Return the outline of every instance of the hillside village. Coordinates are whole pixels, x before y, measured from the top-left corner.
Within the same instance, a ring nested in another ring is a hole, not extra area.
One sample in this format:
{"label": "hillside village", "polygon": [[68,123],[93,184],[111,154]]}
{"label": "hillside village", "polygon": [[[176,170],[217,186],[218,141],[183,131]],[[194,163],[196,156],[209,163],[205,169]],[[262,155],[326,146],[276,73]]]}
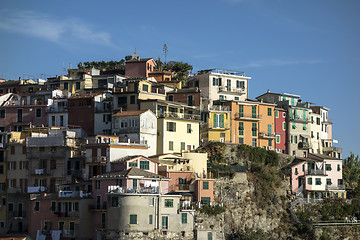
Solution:
{"label": "hillside village", "polygon": [[[193,74],[186,70],[178,71],[152,58],[140,58],[136,52],[121,63],[113,62],[111,66],[92,63],[80,64],[77,69],[68,69],[68,74],[39,80],[25,79],[0,81],[0,196],[2,200],[0,210],[0,237],[28,236],[32,239],[221,239],[231,238],[234,229],[244,222],[245,211],[236,210],[236,205],[246,209],[256,203],[255,209],[266,208],[266,199],[277,199],[275,203],[281,202],[284,206],[270,209],[279,218],[268,226],[266,218],[261,221],[261,216],[269,213],[257,213],[260,217],[245,226],[271,231],[281,225],[280,216],[286,216],[290,221],[292,212],[285,205],[289,203],[315,203],[330,199],[347,199],[347,194],[343,177],[342,149],[333,144],[338,142],[332,136],[332,121],[329,117],[330,108],[302,100],[300,95],[267,91],[252,100],[248,94],[252,79],[243,72],[220,69],[206,69]],[[277,194],[267,193],[261,197],[247,194],[257,189],[256,181],[261,182],[261,167],[269,165],[278,179]],[[206,214],[215,209],[227,216],[217,220],[216,213],[207,220]],[[292,235],[290,230],[284,230],[276,236],[281,239]],[[254,156],[262,156],[257,163]],[[231,219],[232,225],[223,224]],[[235,209],[229,213],[230,206]]]}

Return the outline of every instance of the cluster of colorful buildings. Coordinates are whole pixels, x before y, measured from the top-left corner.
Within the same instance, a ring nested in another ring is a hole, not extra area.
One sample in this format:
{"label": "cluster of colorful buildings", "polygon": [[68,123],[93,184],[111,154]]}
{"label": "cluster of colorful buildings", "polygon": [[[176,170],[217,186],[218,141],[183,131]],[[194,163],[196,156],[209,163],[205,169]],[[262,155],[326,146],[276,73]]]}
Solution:
{"label": "cluster of colorful buildings", "polygon": [[[194,205],[214,204],[213,188],[214,182],[207,170],[207,154],[194,152],[198,147],[211,141],[245,144],[295,156],[297,160],[293,164],[292,191],[311,198],[327,197],[328,192],[342,187],[341,164],[341,149],[333,146],[332,122],[328,115],[329,109],[301,101],[300,96],[292,94],[278,94],[268,91],[255,99],[249,99],[248,93],[250,78],[242,72],[219,69],[204,70],[189,76],[186,83],[172,78],[171,71],[157,68],[154,58],[140,59],[135,52],[131,59],[126,62],[125,71],[100,69],[68,69],[69,74],[36,81],[30,80],[0,81],[0,196],[2,200],[0,210],[0,234],[27,234],[36,239],[96,239],[131,238],[135,234],[152,237],[156,234],[172,237],[192,237],[195,230],[195,236],[213,236],[211,231],[197,229],[194,220]],[[333,193],[345,198],[346,194],[341,190]]]}

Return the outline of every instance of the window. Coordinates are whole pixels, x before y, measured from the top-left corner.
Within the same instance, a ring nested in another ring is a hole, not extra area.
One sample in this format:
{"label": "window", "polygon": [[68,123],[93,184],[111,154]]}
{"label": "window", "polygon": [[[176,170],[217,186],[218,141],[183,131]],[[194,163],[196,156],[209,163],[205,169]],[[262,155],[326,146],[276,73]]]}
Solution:
{"label": "window", "polygon": [[257,117],[257,113],[256,106],[252,106],[252,118],[256,118]]}
{"label": "window", "polygon": [[180,147],[181,151],[184,151],[185,149],[185,144],[186,146],[185,142],[181,142],[181,146]]}
{"label": "window", "polygon": [[205,204],[210,205],[210,201],[211,203],[210,198],[211,197],[201,197],[201,204]]}
{"label": "window", "polygon": [[298,175],[298,168],[295,168],[295,175]]}
{"label": "window", "polygon": [[325,165],[326,171],[331,171],[332,170],[331,165],[332,164],[327,164]]}
{"label": "window", "polygon": [[187,213],[182,213],[181,216],[181,220],[182,224],[187,224]]}
{"label": "window", "polygon": [[112,197],[111,199],[111,203],[112,205],[110,206],[114,207],[118,207],[118,197]]}
{"label": "window", "polygon": [[149,224],[153,224],[153,215],[149,215]]}
{"label": "window", "polygon": [[209,182],[205,181],[203,183],[203,188],[204,190],[208,190],[209,188]]}
{"label": "window", "polygon": [[272,116],[272,109],[270,108],[268,108],[268,109],[267,113],[268,111],[268,116]]}
{"label": "window", "polygon": [[64,90],[68,90],[68,83],[64,83]]}
{"label": "window", "polygon": [[0,162],[4,162],[4,151],[0,151]]}
{"label": "window", "polygon": [[280,143],[280,135],[276,135],[276,143]]}
{"label": "window", "polygon": [[283,112],[283,118],[286,118],[286,112]]}
{"label": "window", "polygon": [[169,141],[169,150],[173,151],[174,149],[174,142],[173,141]]}
{"label": "window", "polygon": [[149,161],[140,161],[140,169],[149,170]]}
{"label": "window", "polygon": [[194,106],[193,97],[193,95],[188,95],[187,98],[187,102],[188,104],[186,105],[190,106]]}
{"label": "window", "polygon": [[257,136],[257,124],[256,123],[252,123],[252,136]]}
{"label": "window", "polygon": [[58,224],[58,229],[60,230],[64,230],[64,222],[59,221]]}
{"label": "window", "polygon": [[219,86],[220,85],[220,81],[219,80],[221,79],[217,78],[214,77],[213,80],[213,86]]}
{"label": "window", "polygon": [[151,197],[150,199],[149,197],[149,206],[154,206],[155,199]]}
{"label": "window", "polygon": [[256,147],[257,145],[257,139],[253,138],[252,141],[252,147]]}
{"label": "window", "polygon": [[103,213],[101,215],[101,224],[102,228],[106,228],[106,215],[107,214]]}
{"label": "window", "polygon": [[307,125],[305,124],[303,124],[303,130],[307,130]]}
{"label": "window", "polygon": [[237,80],[236,84],[237,88],[245,88],[245,83],[246,82],[242,81]]}
{"label": "window", "polygon": [[100,180],[95,180],[95,189],[100,189],[101,185],[100,184]]}
{"label": "window", "polygon": [[18,122],[22,122],[22,119],[23,109],[17,109],[17,120]]}
{"label": "window", "polygon": [[168,95],[168,101],[174,101],[174,95]]}
{"label": "window", "polygon": [[239,105],[239,117],[243,117],[244,115],[244,106],[243,105]]}
{"label": "window", "polygon": [[1,111],[0,109],[0,118],[6,118],[6,110],[2,109]]}
{"label": "window", "polygon": [[4,174],[4,166],[2,165],[0,165],[0,174]]}
{"label": "window", "polygon": [[63,127],[64,125],[64,116],[60,115],[60,126]]}
{"label": "window", "polygon": [[41,202],[37,201],[36,200],[34,210],[36,211],[40,211],[40,203]]}
{"label": "window", "polygon": [[14,211],[14,207],[13,203],[8,203],[8,210],[9,212],[13,212]]}
{"label": "window", "polygon": [[79,90],[80,88],[80,82],[76,82],[76,90]]}
{"label": "window", "polygon": [[56,203],[57,202],[53,201],[51,203],[51,211],[53,211],[53,213],[56,209]]}
{"label": "window", "polygon": [[341,171],[341,169],[340,164],[337,164],[337,171]]}
{"label": "window", "polygon": [[130,224],[137,224],[137,215],[135,214],[131,214],[130,217]]}
{"label": "window", "polygon": [[164,204],[165,202],[164,206],[168,208],[172,208],[173,206],[173,199],[165,199],[165,200]]}
{"label": "window", "polygon": [[240,136],[244,135],[244,123],[243,122],[239,122],[239,135],[242,135]]}
{"label": "window", "polygon": [[322,183],[321,182],[321,178],[315,178],[315,185],[321,185]]}
{"label": "window", "polygon": [[312,185],[312,178],[308,178],[307,181],[308,185]]}
{"label": "window", "polygon": [[150,87],[146,84],[143,84],[142,86],[142,90],[146,92],[148,92],[148,87]]}
{"label": "window", "polygon": [[331,179],[329,178],[326,179],[326,184],[328,185],[332,185]]}
{"label": "window", "polygon": [[11,155],[15,154],[15,146],[11,146],[10,149],[10,154],[13,154]]}
{"label": "window", "polygon": [[137,167],[138,165],[136,161],[132,162],[129,162],[129,167]]}
{"label": "window", "polygon": [[75,229],[75,222],[69,222],[69,227],[70,231],[74,231]]}
{"label": "window", "polygon": [[207,239],[209,240],[213,240],[213,237],[212,232],[208,232],[207,235]]}
{"label": "window", "polygon": [[214,128],[224,128],[224,114],[215,114],[213,115],[214,117]]}
{"label": "window", "polygon": [[299,143],[298,142],[298,138],[299,137],[295,136],[294,137],[295,144]]}
{"label": "window", "polygon": [[187,133],[192,133],[191,124],[187,124]]}
{"label": "window", "polygon": [[292,129],[296,129],[296,123],[293,122],[292,125]]}
{"label": "window", "polygon": [[174,122],[167,122],[167,131],[174,132],[176,132],[176,123]]}
{"label": "window", "polygon": [[275,110],[275,117],[278,118],[279,117],[279,113],[278,110]]}
{"label": "window", "polygon": [[272,147],[272,140],[268,140],[268,146],[271,147]]}
{"label": "window", "polygon": [[239,144],[243,144],[244,142],[244,138],[240,137],[239,138]]}
{"label": "window", "polygon": [[135,101],[136,97],[134,96],[130,96],[130,104],[135,104]]}

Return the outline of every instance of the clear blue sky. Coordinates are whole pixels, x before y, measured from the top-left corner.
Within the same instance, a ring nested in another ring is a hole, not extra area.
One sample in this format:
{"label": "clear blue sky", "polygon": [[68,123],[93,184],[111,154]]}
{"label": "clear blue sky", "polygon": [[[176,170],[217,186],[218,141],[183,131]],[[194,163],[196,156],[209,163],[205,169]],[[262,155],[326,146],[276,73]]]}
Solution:
{"label": "clear blue sky", "polygon": [[162,47],[166,43],[168,47],[168,60],[184,61],[193,65],[195,70],[206,69],[215,67],[243,71],[252,78],[250,82],[250,97],[254,98],[269,89],[273,92],[281,93],[285,92],[301,95],[303,101],[309,101],[332,109],[329,115],[333,120],[333,138],[339,140],[338,146],[343,147],[345,158],[351,151],[360,155],[360,119],[359,94],[360,86],[358,73],[360,66],[360,0],[305,0],[301,1],[287,0],[251,0],[157,1],[54,1],[3,0],[0,7],[0,77],[7,79],[47,77],[64,74],[63,68],[71,63],[74,68],[80,61],[98,61],[119,60],[132,53],[135,48],[141,57],[163,57]]}

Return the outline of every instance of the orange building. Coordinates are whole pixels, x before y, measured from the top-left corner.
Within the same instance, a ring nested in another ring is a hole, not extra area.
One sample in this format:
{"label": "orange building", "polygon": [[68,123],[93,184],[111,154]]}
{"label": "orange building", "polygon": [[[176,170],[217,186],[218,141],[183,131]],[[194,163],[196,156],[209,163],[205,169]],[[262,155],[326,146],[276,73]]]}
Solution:
{"label": "orange building", "polygon": [[274,132],[275,128],[274,119],[274,114],[275,104],[264,103],[252,100],[245,101],[233,101],[224,104],[231,107],[232,116],[231,123],[231,142],[236,143],[244,144],[255,147],[264,147],[268,149],[273,149],[275,142],[275,136]]}

